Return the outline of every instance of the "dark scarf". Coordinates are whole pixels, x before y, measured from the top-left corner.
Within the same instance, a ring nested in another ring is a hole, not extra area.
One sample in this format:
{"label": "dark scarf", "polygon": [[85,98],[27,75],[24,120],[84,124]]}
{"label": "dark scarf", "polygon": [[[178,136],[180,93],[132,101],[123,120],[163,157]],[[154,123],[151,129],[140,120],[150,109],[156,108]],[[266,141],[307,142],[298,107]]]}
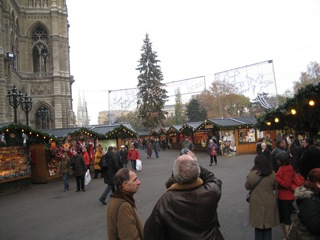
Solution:
{"label": "dark scarf", "polygon": [[112,197],[117,198],[123,199],[128,202],[129,202],[132,207],[136,208],[135,204],[135,200],[133,198],[133,194],[122,190],[116,190],[114,196]]}

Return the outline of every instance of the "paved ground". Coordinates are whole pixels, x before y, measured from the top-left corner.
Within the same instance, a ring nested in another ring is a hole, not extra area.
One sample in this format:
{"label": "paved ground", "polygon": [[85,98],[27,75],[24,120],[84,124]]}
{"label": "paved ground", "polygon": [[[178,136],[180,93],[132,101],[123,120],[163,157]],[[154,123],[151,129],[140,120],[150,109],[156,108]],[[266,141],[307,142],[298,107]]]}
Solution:
{"label": "paved ground", "polygon": [[[106,207],[97,200],[106,186],[101,179],[93,179],[87,187],[87,192],[75,192],[75,180],[71,178],[71,191],[63,192],[63,181],[46,184],[34,185],[28,190],[0,197],[0,239],[7,240],[64,240],[68,239],[77,240],[106,240]],[[254,155],[243,155],[231,157],[218,157],[218,165],[209,167],[209,157],[204,153],[195,153],[201,165],[210,169],[222,180],[223,194],[218,209],[222,232],[226,240],[244,240],[253,239],[253,229],[248,226],[248,205],[245,199],[247,191],[243,188],[247,173],[252,166]],[[137,174],[142,183],[139,191],[135,196],[137,208],[143,222],[148,218],[155,203],[165,190],[164,184],[171,173],[174,159],[180,154],[177,150],[160,151],[160,158],[146,159],[146,154],[140,150],[143,166],[143,170]],[[280,228],[276,226],[273,230],[273,239],[278,240],[283,238]]]}

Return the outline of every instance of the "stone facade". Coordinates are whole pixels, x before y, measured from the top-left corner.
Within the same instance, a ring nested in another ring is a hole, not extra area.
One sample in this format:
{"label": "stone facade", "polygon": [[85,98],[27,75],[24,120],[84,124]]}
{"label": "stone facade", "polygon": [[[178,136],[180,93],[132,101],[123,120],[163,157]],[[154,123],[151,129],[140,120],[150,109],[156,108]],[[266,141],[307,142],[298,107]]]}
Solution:
{"label": "stone facade", "polygon": [[[72,85],[74,81],[73,76],[70,75],[69,52],[69,35],[68,12],[65,0],[0,0],[0,27],[1,31],[0,38],[0,123],[10,123],[14,121],[14,110],[7,98],[8,91],[15,85],[18,90],[32,98],[33,105],[29,115],[29,125],[35,129],[52,128],[63,128],[75,126],[75,116],[72,105]],[[26,124],[26,115],[19,106],[17,109],[17,123]],[[8,53],[14,53],[14,59],[8,57]]]}

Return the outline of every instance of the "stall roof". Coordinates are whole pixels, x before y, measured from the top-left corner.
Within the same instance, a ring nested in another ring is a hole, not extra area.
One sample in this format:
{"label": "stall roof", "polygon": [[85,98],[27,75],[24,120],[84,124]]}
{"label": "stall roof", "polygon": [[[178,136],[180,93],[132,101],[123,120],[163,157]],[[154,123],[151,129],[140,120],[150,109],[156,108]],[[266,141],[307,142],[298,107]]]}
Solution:
{"label": "stall roof", "polygon": [[138,134],[140,137],[143,136],[149,136],[150,134],[150,132],[148,131],[140,131],[142,132],[138,132]]}
{"label": "stall roof", "polygon": [[239,117],[237,118],[232,118],[214,119],[209,119],[208,121],[212,122],[213,124],[218,126],[221,127],[233,127],[247,125],[253,125],[257,123],[256,118],[254,117]]}
{"label": "stall roof", "polygon": [[41,130],[56,137],[57,138],[63,138],[67,136],[68,134],[76,132],[80,130],[80,127],[76,127],[72,128],[68,128],[46,129]]}
{"label": "stall roof", "polygon": [[128,130],[130,132],[135,135],[137,135],[136,131],[132,128],[131,124],[116,124],[112,125],[100,125],[92,126],[91,130],[100,134],[106,135],[107,134],[115,130],[116,129],[120,128],[124,128]]}
{"label": "stall roof", "polygon": [[119,125],[98,125],[100,126],[95,126],[91,128],[91,130],[96,132],[100,134],[107,134],[109,132],[114,130],[114,129],[119,127]]}
{"label": "stall roof", "polygon": [[202,123],[203,122],[187,122],[186,125],[190,127],[195,129],[199,127]]}
{"label": "stall roof", "polygon": [[169,127],[167,131],[170,131],[172,129],[177,132],[180,131],[181,127],[182,129],[182,125],[173,125]]}

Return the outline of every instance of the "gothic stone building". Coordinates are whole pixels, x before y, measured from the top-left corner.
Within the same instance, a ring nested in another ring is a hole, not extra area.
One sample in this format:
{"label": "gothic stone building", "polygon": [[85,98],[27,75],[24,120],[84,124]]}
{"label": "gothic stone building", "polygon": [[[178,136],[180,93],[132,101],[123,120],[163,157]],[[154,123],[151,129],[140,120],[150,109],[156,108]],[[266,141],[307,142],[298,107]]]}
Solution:
{"label": "gothic stone building", "polygon": [[[66,2],[65,0],[0,0],[0,27],[1,31],[0,36],[0,123],[9,123],[14,122],[17,118],[17,123],[26,124],[27,118],[30,126],[36,129],[61,128],[70,127],[74,125],[75,121],[75,116],[72,110],[72,88],[73,78],[70,74],[69,58],[68,17]],[[13,102],[13,95],[11,98],[11,104],[8,98],[9,92],[11,96],[14,85],[19,93],[20,90],[24,98],[25,94],[32,99],[33,104],[30,113],[26,114],[21,107],[26,103],[20,101],[20,97],[16,97],[17,102]]]}

